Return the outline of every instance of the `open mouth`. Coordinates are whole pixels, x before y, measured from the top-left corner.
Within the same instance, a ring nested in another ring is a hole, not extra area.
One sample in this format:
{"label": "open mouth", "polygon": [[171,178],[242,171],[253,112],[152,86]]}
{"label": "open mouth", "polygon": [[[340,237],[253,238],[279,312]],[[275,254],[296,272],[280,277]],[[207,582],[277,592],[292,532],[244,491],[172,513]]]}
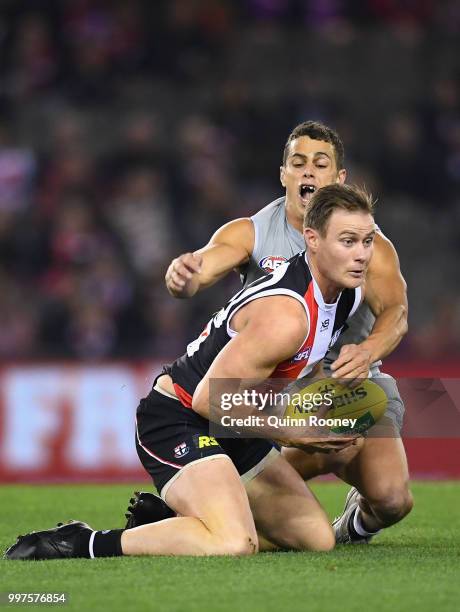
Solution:
{"label": "open mouth", "polygon": [[305,202],[309,200],[312,194],[316,191],[316,187],[313,185],[306,184],[302,184],[299,189],[299,193],[301,198]]}

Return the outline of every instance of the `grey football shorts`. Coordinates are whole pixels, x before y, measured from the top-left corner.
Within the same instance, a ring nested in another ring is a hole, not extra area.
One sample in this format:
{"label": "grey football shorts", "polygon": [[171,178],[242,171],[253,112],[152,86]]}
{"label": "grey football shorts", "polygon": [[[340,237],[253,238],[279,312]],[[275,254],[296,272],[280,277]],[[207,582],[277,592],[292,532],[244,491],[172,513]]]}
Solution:
{"label": "grey football shorts", "polygon": [[398,390],[396,380],[390,375],[377,370],[372,372],[371,380],[382,388],[386,393],[388,400],[386,411],[384,416],[390,418],[396,427],[397,431],[400,433],[403,425],[404,413],[405,409],[403,401]]}

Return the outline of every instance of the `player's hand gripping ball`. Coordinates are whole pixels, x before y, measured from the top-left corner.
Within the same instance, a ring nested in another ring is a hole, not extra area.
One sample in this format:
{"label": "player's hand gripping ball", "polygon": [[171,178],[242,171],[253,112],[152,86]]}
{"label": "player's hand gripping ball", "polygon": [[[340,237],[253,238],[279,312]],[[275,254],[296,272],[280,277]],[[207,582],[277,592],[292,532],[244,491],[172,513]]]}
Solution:
{"label": "player's hand gripping ball", "polygon": [[[368,379],[363,380],[360,385],[352,389],[343,385],[331,378],[327,378],[313,382],[295,393],[291,392],[291,401],[284,414],[295,419],[304,418],[315,414],[321,409],[321,418],[326,420],[331,432],[336,433],[361,434],[374,425],[384,415],[387,404],[387,397],[384,391],[380,386]],[[357,419],[354,423],[350,424],[350,419]],[[323,408],[327,407],[326,413]]]}

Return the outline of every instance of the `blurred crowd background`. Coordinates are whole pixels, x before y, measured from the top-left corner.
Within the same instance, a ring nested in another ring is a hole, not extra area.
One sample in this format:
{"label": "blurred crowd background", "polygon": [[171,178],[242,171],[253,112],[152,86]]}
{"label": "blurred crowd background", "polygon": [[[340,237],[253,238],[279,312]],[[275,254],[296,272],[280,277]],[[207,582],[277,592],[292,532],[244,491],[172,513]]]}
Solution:
{"label": "blurred crowd background", "polygon": [[435,360],[460,355],[460,1],[454,0],[32,0],[0,0],[0,359],[9,360],[78,358],[84,360],[129,358],[176,357],[238,286],[237,274],[187,302],[169,297],[162,281],[170,258],[205,244],[215,229],[235,217],[250,215],[283,193],[278,178],[284,143],[294,125],[308,119],[320,120],[338,130],[344,142],[350,182],[364,183],[378,199],[377,221],[396,246],[409,287],[411,332],[398,350],[399,357]]}

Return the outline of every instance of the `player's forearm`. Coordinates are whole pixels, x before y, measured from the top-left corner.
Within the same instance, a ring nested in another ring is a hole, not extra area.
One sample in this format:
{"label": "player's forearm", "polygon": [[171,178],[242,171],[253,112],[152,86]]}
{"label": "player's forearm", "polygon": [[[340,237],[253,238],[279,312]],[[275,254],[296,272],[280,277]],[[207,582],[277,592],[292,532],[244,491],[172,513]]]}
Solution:
{"label": "player's forearm", "polygon": [[248,258],[248,254],[224,245],[215,245],[193,253],[184,254],[172,261],[165,275],[166,287],[171,296],[178,298],[190,298],[201,290],[212,286],[231,271],[246,262]]}
{"label": "player's forearm", "polygon": [[224,379],[220,378],[206,384],[200,383],[195,391],[192,402],[192,409],[201,416],[220,428],[224,428],[228,433],[237,432],[244,437],[260,437],[272,440],[282,439],[285,443],[289,440],[294,447],[296,439],[309,434],[310,427],[299,427],[288,419],[284,419],[285,409],[283,405],[266,401],[273,398],[270,393],[265,394],[265,401],[260,404],[260,393],[254,389],[242,387],[239,378],[230,378]]}
{"label": "player's forearm", "polygon": [[370,351],[372,362],[382,359],[391,353],[398,345],[408,330],[407,317],[407,306],[403,305],[396,305],[384,310],[376,319],[371,333],[366,340],[364,340],[360,345]]}

